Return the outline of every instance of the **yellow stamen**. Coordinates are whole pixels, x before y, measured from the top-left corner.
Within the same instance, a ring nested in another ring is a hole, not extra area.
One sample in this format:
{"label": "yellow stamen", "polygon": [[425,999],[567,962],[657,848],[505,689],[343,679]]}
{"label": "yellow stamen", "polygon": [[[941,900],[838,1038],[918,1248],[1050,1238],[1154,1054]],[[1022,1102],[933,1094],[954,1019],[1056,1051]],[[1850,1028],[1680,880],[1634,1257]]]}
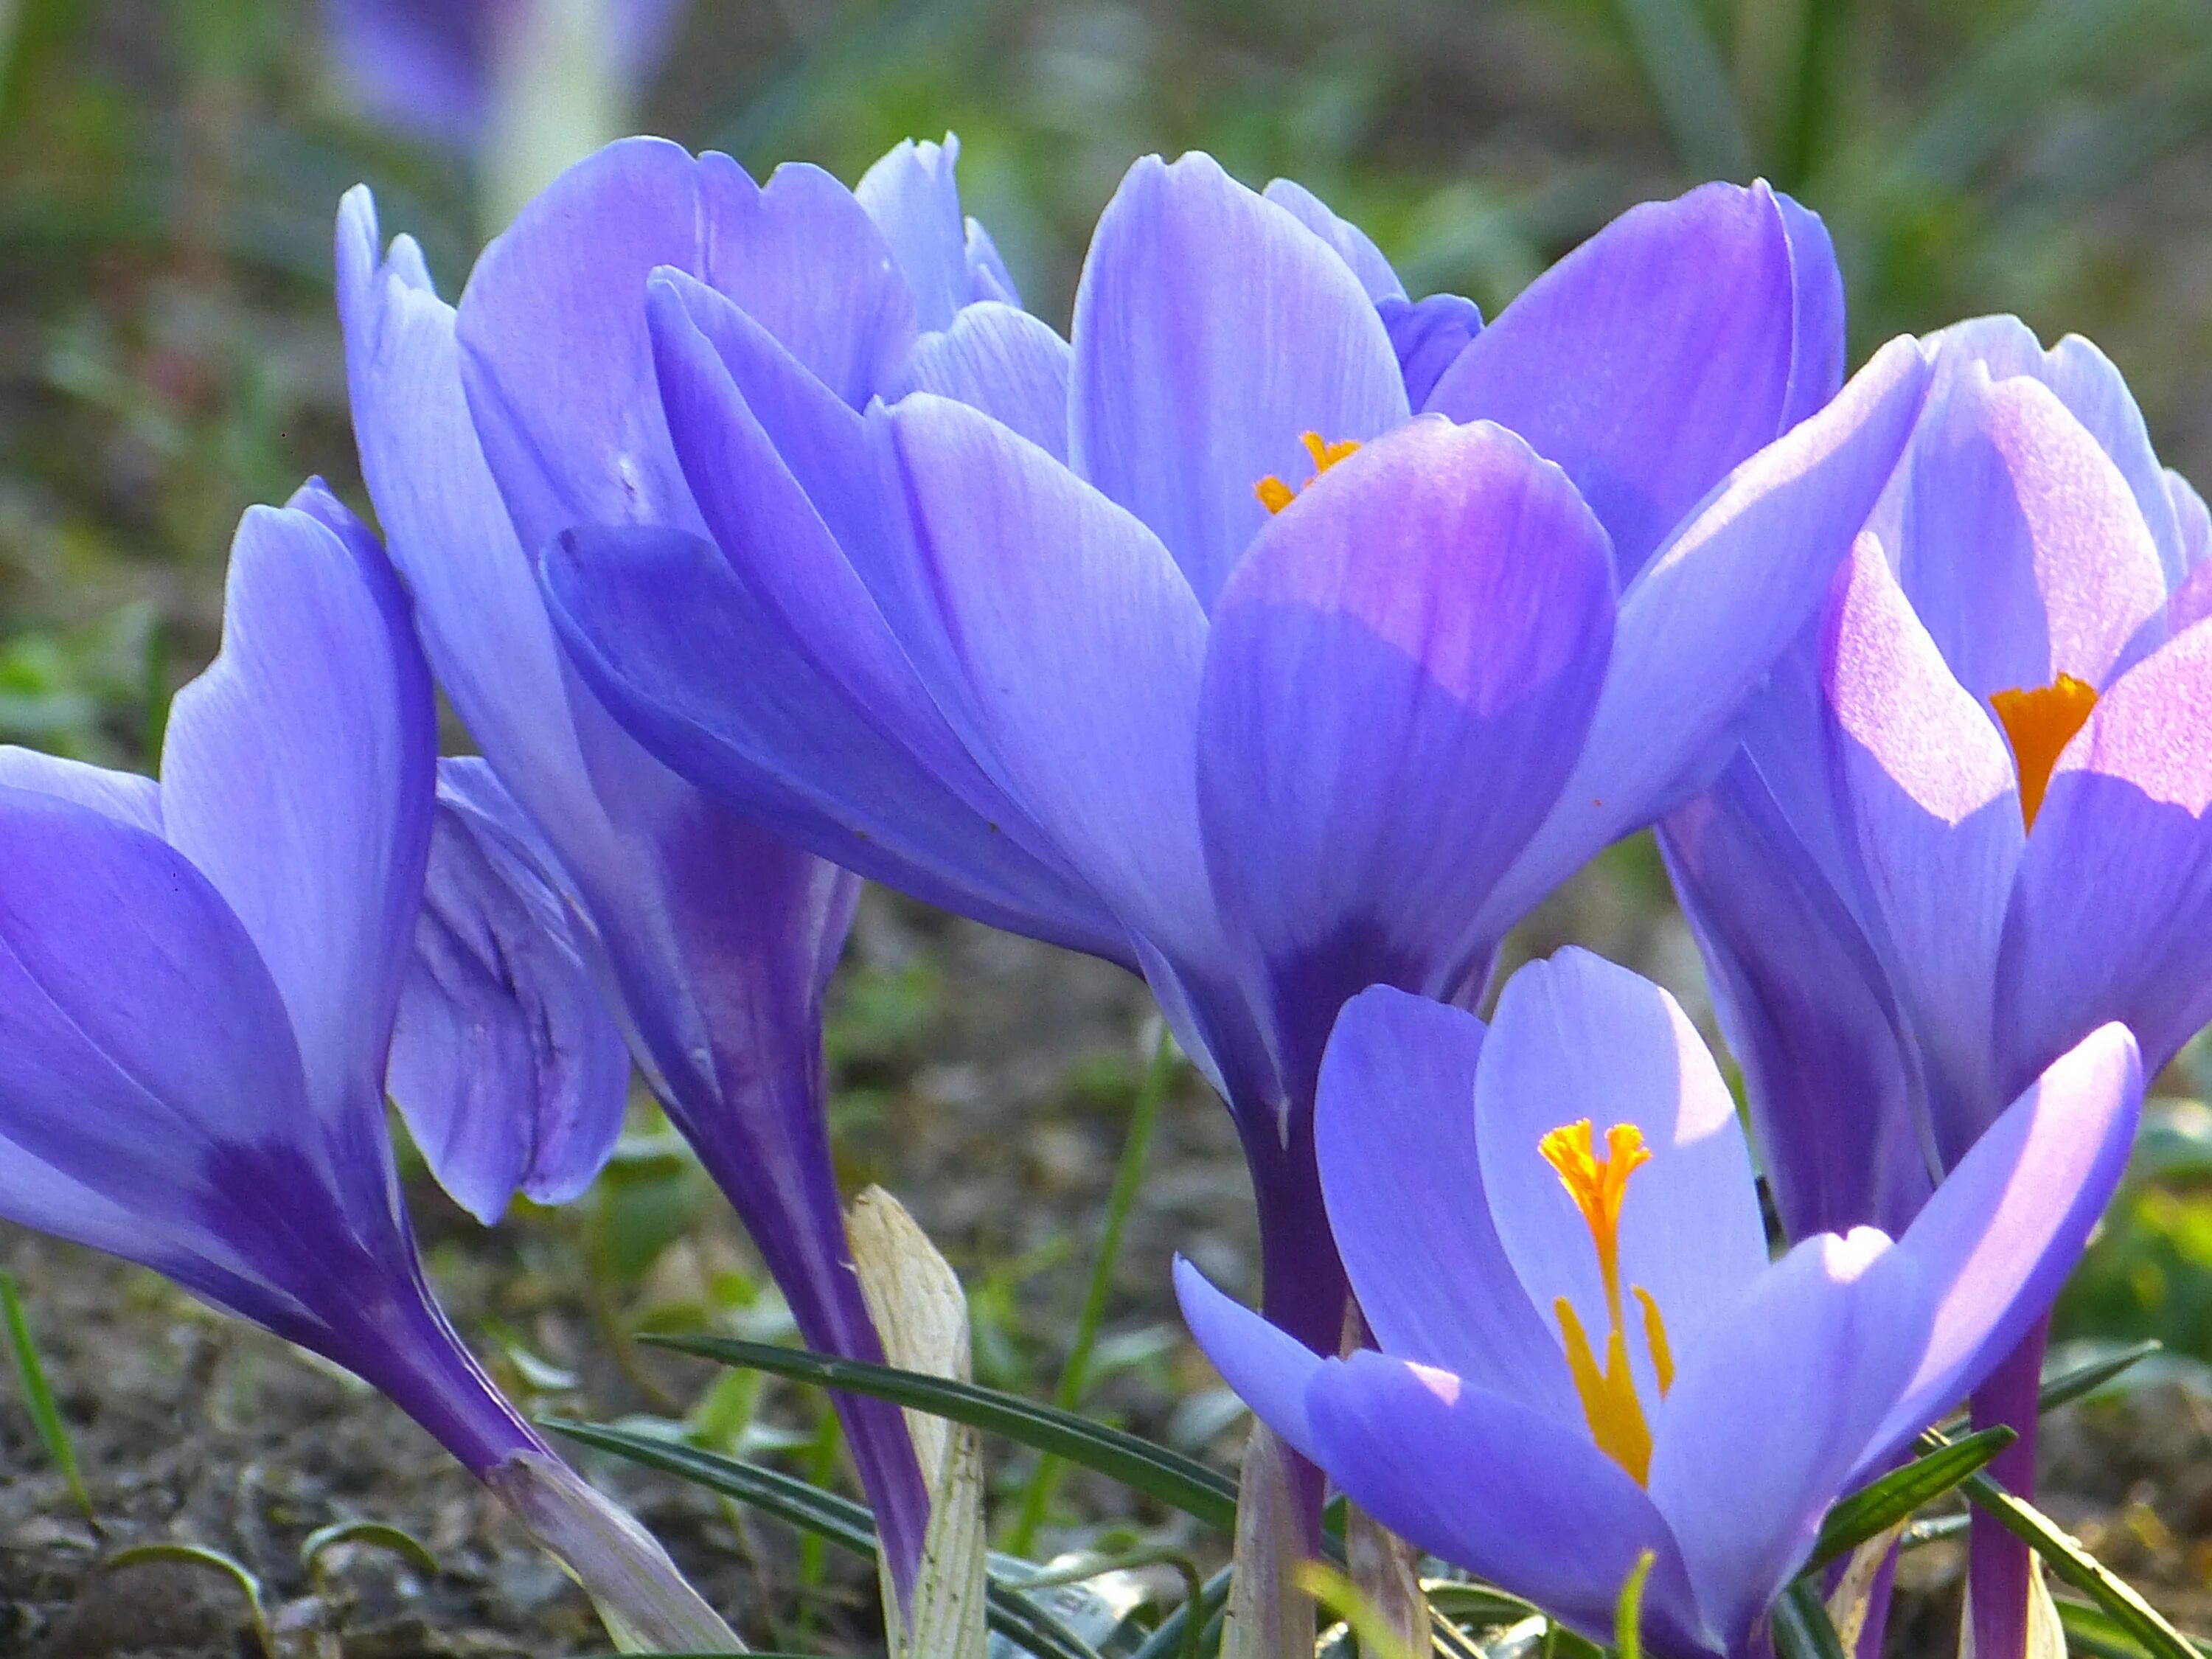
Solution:
{"label": "yellow stamen", "polygon": [[[1310,431],[1302,434],[1300,440],[1313,459],[1316,478],[1358,450],[1360,445],[1356,440],[1329,443],[1316,432]],[[1255,484],[1255,492],[1270,514],[1279,513],[1294,500],[1299,491],[1274,475],[1267,475]]]}
{"label": "yellow stamen", "polygon": [[1651,1158],[1638,1127],[1618,1123],[1607,1131],[1607,1157],[1600,1158],[1595,1154],[1591,1121],[1586,1119],[1550,1131],[1540,1139],[1539,1152],[1554,1170],[1583,1217],[1598,1253],[1610,1315],[1616,1326],[1622,1321],[1618,1265],[1620,1215],[1629,1177]]}
{"label": "yellow stamen", "polygon": [[2039,688],[2016,689],[1992,693],[1989,701],[2005,732],[2015,760],[2024,823],[2031,831],[2057,760],[2069,741],[2081,730],[2096,705],[2099,695],[2094,687],[2073,676],[2062,674],[2053,684]]}
{"label": "yellow stamen", "polygon": [[1670,1392],[1674,1375],[1674,1367],[1662,1320],[1655,1298],[1641,1285],[1632,1286],[1632,1291],[1641,1308],[1646,1346],[1652,1361],[1660,1394],[1662,1399]]}
{"label": "yellow stamen", "polygon": [[1562,1296],[1554,1303],[1573,1382],[1597,1446],[1643,1486],[1648,1479],[1652,1439],[1634,1388],[1624,1334],[1616,1324],[1608,1335],[1605,1370],[1601,1372],[1586,1334],[1569,1299]]}

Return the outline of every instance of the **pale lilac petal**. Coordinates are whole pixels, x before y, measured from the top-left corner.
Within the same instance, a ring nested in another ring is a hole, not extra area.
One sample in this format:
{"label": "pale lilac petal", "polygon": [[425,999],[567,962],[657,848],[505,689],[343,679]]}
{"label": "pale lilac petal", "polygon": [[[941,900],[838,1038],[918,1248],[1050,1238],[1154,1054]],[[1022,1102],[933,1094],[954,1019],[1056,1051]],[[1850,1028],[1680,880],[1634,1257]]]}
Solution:
{"label": "pale lilac petal", "polygon": [[493,817],[475,804],[500,787],[481,760],[446,761],[441,775],[467,774],[465,793],[442,782],[412,968],[402,994],[386,1085],[439,1182],[480,1221],[495,1222],[518,1190],[541,1204],[565,1203],[587,1187],[614,1148],[626,1108],[630,1064],[622,1033],[599,996],[581,920],[563,894],[548,851],[514,832],[513,811]]}
{"label": "pale lilac petal", "polygon": [[1958,1403],[2045,1315],[2124,1172],[2142,1099],[2143,1070],[2135,1041],[2124,1026],[2101,1026],[2058,1060],[2001,1115],[1949,1174],[1898,1244],[1898,1252],[1912,1261],[1935,1306],[1932,1329],[1906,1387],[1867,1451],[1868,1469]]}
{"label": "pale lilac petal", "polygon": [[956,176],[959,144],[957,137],[948,133],[942,143],[904,140],[871,166],[852,192],[882,234],[913,297],[916,325],[925,332],[948,329],[961,309],[976,297],[969,264],[967,225],[962,215]]}
{"label": "pale lilac petal", "polygon": [[1330,443],[1368,441],[1403,422],[1407,412],[1401,371],[1373,303],[1343,260],[1290,214],[1231,179],[1209,157],[1193,153],[1169,167],[1152,156],[1133,167],[1100,221],[1075,302],[1070,448],[1077,471],[1149,526],[1178,560],[1201,603],[1208,607],[1267,516],[1255,489],[1268,475],[1297,485],[1313,470],[1300,435],[1312,431]]}
{"label": "pale lilac petal", "polygon": [[141,775],[115,770],[13,745],[0,745],[0,785],[58,797],[95,811],[110,818],[159,836],[162,833],[159,787],[155,780]]}
{"label": "pale lilac petal", "polygon": [[2193,574],[2212,551],[2212,509],[2209,509],[2203,497],[2184,476],[2170,468],[2165,470],[2164,479],[2167,495],[2176,516],[2183,571]]}
{"label": "pale lilac petal", "polygon": [[1904,449],[1927,386],[1927,366],[1910,340],[1884,347],[1830,404],[1744,465],[1648,567],[1622,598],[1607,678],[1581,758],[1546,822],[1485,907],[1477,931],[1493,941],[1602,847],[1656,817],[1701,787],[1700,768],[1717,769],[1743,704],[1816,614],[1832,574]]}
{"label": "pale lilac petal", "polygon": [[924,336],[884,394],[890,400],[919,391],[936,393],[978,408],[1064,463],[1066,458],[1069,348],[1048,325],[1011,306],[981,301],[964,308],[945,331]]}
{"label": "pale lilac petal", "polygon": [[1214,887],[1229,926],[1251,955],[1246,972],[1279,1032],[1286,1075],[1310,1077],[1326,1029],[1344,999],[1375,981],[1442,994],[1467,975],[1469,927],[1493,884],[1532,833],[1578,752],[1607,659],[1613,608],[1604,535],[1564,476],[1501,428],[1423,418],[1341,463],[1272,521],[1218,600],[1208,651],[1200,728],[1199,793]]}
{"label": "pale lilac petal", "polygon": [[996,302],[1019,309],[1023,304],[1015,283],[987,228],[972,216],[965,221],[967,259],[974,303]]}
{"label": "pale lilac petal", "polygon": [[1305,1388],[1324,1363],[1321,1357],[1212,1285],[1190,1262],[1178,1255],[1173,1265],[1174,1286],[1187,1323],[1198,1346],[1229,1384],[1261,1420],[1294,1449],[1310,1461],[1316,1454],[1305,1409]]}
{"label": "pale lilac petal", "polygon": [[[1767,1253],[1750,1158],[1729,1092],[1701,1037],[1671,996],[1638,975],[1574,947],[1520,969],[1501,994],[1474,1086],[1474,1121],[1483,1186],[1503,1244],[1532,1303],[1548,1324],[1558,1297],[1571,1299],[1584,1329],[1601,1343],[1610,1320],[1590,1228],[1539,1145],[1549,1132],[1588,1117],[1599,1156],[1613,1125],[1635,1125],[1652,1157],[1629,1181],[1618,1233],[1621,1292],[1641,1286],[1659,1307],[1675,1360],[1687,1364],[1709,1340],[1726,1340],[1717,1323],[1766,1267]],[[1641,1340],[1630,1343],[1648,1401],[1659,1396]],[[1632,1328],[1640,1328],[1632,1298],[1626,1301]]]}
{"label": "pale lilac petal", "polygon": [[1453,1371],[1475,1387],[1514,1399],[1572,1427],[1583,1420],[1550,1318],[1532,1304],[1500,1243],[1480,1176],[1475,1136],[1474,1089],[1485,1027],[1467,1012],[1381,986],[1351,1000],[1338,1019],[1321,1071],[1315,1133],[1329,1219],[1358,1302],[1378,1346],[1400,1358]]}
{"label": "pale lilac petal", "polygon": [[1372,301],[1404,300],[1407,293],[1390,264],[1370,237],[1349,222],[1337,215],[1308,188],[1285,177],[1269,182],[1262,193],[1266,200],[1282,208],[1331,247],[1357,277]]}
{"label": "pale lilac petal", "polygon": [[1441,293],[1416,301],[1385,298],[1376,307],[1400,363],[1410,405],[1422,408],[1437,382],[1483,328],[1480,309],[1472,301],[1457,295]]}
{"label": "pale lilac petal", "polygon": [[1868,1228],[1844,1237],[1818,1235],[1758,1275],[1728,1316],[1729,1335],[1686,1361],[1655,1422],[1649,1491],[1678,1542],[1701,1610],[1735,1654],[1810,1553],[1828,1507],[1841,1496],[1926,1340],[1930,1316],[1929,1288],[1884,1235]]}
{"label": "pale lilac petal", "polygon": [[1719,1644],[1705,1634],[1675,1541],[1651,1499],[1583,1432],[1442,1372],[1372,1352],[1324,1364],[1308,1389],[1307,1408],[1320,1463],[1354,1503],[1414,1545],[1532,1601],[1593,1637],[1609,1634],[1619,1592],[1643,1550],[1656,1556],[1644,1600],[1646,1638],[1658,1652],[1720,1652]]}
{"label": "pale lilac petal", "polygon": [[2155,1073],[2212,1014],[2212,624],[2198,623],[2110,686],[2059,762],[2020,866],[1998,966],[1997,1036],[2007,1084],[2022,1080],[2081,1031],[2107,1020],[2123,1020],[2140,1040],[2148,1068]]}
{"label": "pale lilac petal", "polygon": [[[1431,392],[1425,407],[1462,421],[1492,419],[1515,430],[1569,472],[1612,536],[1619,580],[1625,587],[1688,513],[1735,466],[1778,435],[1805,399],[1793,395],[1792,376],[1801,360],[1832,353],[1825,336],[1840,331],[1840,308],[1820,304],[1801,315],[1797,295],[1812,274],[1800,268],[1825,251],[1794,242],[1777,198],[1763,185],[1747,189],[1714,183],[1672,202],[1634,207],[1537,279],[1474,340]],[[1800,341],[1800,325],[1821,331],[1821,341]]]}
{"label": "pale lilac petal", "polygon": [[1810,416],[1832,399],[1844,381],[1845,342],[1845,293],[1832,239],[1819,215],[1784,193],[1774,196],[1788,238],[1796,317],[1796,342],[1782,415],[1784,430]]}

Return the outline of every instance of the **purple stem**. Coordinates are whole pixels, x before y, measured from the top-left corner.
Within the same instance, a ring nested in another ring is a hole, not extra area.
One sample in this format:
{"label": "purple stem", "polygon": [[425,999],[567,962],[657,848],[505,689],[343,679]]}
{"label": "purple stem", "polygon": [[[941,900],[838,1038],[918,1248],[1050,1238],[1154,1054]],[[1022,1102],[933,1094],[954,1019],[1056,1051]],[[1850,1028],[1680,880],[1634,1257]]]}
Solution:
{"label": "purple stem", "polygon": [[[2027,1632],[2030,1557],[2028,1547],[1985,1512],[1977,1509],[1971,1519],[1968,1585],[1976,1659],[2024,1659]],[[2035,1487],[2038,1409],[2042,1364],[2050,1330],[2047,1314],[1972,1397],[1972,1425],[1975,1430],[2002,1425],[2014,1428],[2019,1437],[1987,1466],[1990,1475],[2014,1494],[2032,1500]]]}

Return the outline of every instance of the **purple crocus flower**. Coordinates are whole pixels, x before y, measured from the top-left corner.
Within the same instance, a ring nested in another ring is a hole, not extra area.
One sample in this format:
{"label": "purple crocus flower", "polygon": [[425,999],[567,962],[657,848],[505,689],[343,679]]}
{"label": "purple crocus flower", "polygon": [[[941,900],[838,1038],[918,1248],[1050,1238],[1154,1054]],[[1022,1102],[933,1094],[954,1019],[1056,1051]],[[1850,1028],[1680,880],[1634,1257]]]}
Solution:
{"label": "purple crocus flower", "polygon": [[402,591],[375,540],[317,484],[283,509],[250,510],[234,544],[222,655],[174,700],[159,781],[12,748],[0,750],[0,1212],[14,1220],[143,1263],[201,1296],[345,1367],[386,1393],[515,1510],[576,1571],[615,1620],[664,1646],[728,1645],[729,1634],[648,1538],[582,1485],[496,1390],[444,1318],[416,1257],[386,1131],[385,1067],[432,842],[436,723],[431,686]]}
{"label": "purple crocus flower", "polygon": [[[1867,1222],[1894,1231],[1910,1219],[1942,1171],[1957,1167],[2015,1092],[2097,1025],[2118,1019],[2133,1030],[2154,1074],[2212,1014],[2212,638],[2206,509],[2191,488],[2160,466],[2119,374],[2090,343],[2071,337],[2048,352],[2014,319],[1963,323],[1931,340],[1936,377],[1909,450],[1860,547],[1838,575],[1823,623],[1795,649],[1748,718],[1745,748],[1710,794],[1674,815],[1662,837],[1746,1075],[1780,1214],[1791,1236]],[[1978,1650],[1994,1656],[2017,1648],[2025,1608],[2025,1554],[1994,1531],[1977,1542]],[[1999,1473],[2030,1489],[2039,1331],[1977,1402],[1981,1415],[2021,1429]]]}
{"label": "purple crocus flower", "polygon": [[1917,410],[1925,367],[1909,344],[1886,351],[1831,405],[1841,349],[1835,270],[1816,221],[1767,190],[1715,186],[1632,211],[1553,270],[1486,330],[1462,305],[1409,304],[1372,245],[1292,186],[1257,196],[1194,155],[1139,162],[1100,221],[1076,302],[1072,347],[1019,313],[975,305],[872,406],[787,342],[789,329],[678,270],[655,273],[649,302],[655,365],[674,453],[710,534],[580,530],[556,543],[545,573],[554,616],[583,674],[645,746],[705,790],[854,869],[966,914],[1139,968],[1236,1115],[1256,1182],[1269,1315],[1316,1349],[1337,1346],[1344,1286],[1315,1189],[1310,1102],[1322,1044],[1343,1000],[1376,981],[1447,998],[1479,988],[1504,931],[1590,854],[1679,799],[1778,650],[1801,629]]}
{"label": "purple crocus flower", "polygon": [[1324,1059],[1316,1115],[1323,1193],[1358,1303],[1379,1349],[1323,1360],[1177,1263],[1182,1308],[1202,1348],[1260,1417],[1387,1526],[1591,1634],[1608,1633],[1616,1596],[1641,1551],[1656,1557],[1644,1604],[1647,1650],[1673,1658],[1759,1654],[1766,1610],[1807,1560],[1825,1511],[1950,1407],[2042,1315],[2121,1176],[2140,1106],[2142,1074],[2130,1033],[2108,1024],[2054,1062],[2004,1113],[1898,1239],[1870,1228],[1811,1236],[1770,1262],[1747,1146],[1714,1060],[1670,996],[1629,971],[1572,949],[1515,975],[1488,1030],[1469,1013],[1378,987],[1347,1005]]}
{"label": "purple crocus flower", "polygon": [[[647,275],[671,264],[728,289],[844,397],[861,403],[890,383],[995,385],[998,373],[970,345],[1030,328],[988,237],[959,212],[952,141],[896,149],[851,192],[817,168],[793,165],[758,186],[732,160],[644,138],[616,143],[568,172],[485,251],[457,310],[441,301],[410,240],[384,253],[368,191],[348,197],[338,227],[339,295],[357,440],[369,489],[416,604],[437,678],[572,894],[653,1088],[743,1218],[811,1346],[860,1358],[883,1358],[848,1255],[824,1117],[821,995],[849,925],[858,881],[691,787],[620,729],[564,665],[533,574],[536,552],[577,526],[702,527],[663,422],[645,316]],[[839,1407],[902,1595],[910,1592],[928,1507],[915,1454],[896,1407],[847,1397]],[[580,1132],[566,1143],[571,1176],[595,1167],[606,1138]]]}

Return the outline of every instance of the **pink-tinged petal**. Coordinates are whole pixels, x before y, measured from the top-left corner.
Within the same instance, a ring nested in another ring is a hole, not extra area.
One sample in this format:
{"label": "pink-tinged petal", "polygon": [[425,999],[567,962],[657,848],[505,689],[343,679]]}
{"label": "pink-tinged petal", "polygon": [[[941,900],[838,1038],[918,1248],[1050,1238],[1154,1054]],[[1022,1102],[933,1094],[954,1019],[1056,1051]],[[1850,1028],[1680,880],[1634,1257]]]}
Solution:
{"label": "pink-tinged petal", "polygon": [[2167,495],[2176,515],[2182,570],[2192,574],[2212,552],[2212,509],[2209,509],[2203,497],[2185,477],[2169,467],[2163,474]]}
{"label": "pink-tinged petal", "polygon": [[2140,1040],[2147,1065],[2154,1074],[2212,1014],[2212,624],[2201,623],[2174,639],[2110,687],[2061,757],[2027,847],[2004,931],[1996,1009],[1998,1040],[2008,1083],[2022,1081],[2081,1032],[2106,1020],[2123,1020]]}
{"label": "pink-tinged petal", "polygon": [[1899,340],[1880,350],[1832,403],[1741,466],[1623,594],[1606,682],[1581,757],[1550,814],[1486,906],[1477,931],[1493,941],[1602,847],[1649,823],[1694,792],[1721,763],[1746,701],[1816,615],[1834,570],[1880,494],[1906,442],[1927,386],[1927,367],[1912,341]]}
{"label": "pink-tinged petal", "polygon": [[1810,1553],[1828,1507],[1844,1492],[1877,1428],[1911,1371],[1929,1331],[1931,1302],[1914,1262],[1899,1255],[1884,1234],[1865,1228],[1844,1237],[1818,1235],[1758,1275],[1703,1352],[1686,1361],[1655,1422],[1649,1490],[1679,1545],[1701,1610],[1735,1654]]}
{"label": "pink-tinged petal", "polygon": [[314,1109],[333,1137],[360,1139],[366,1167],[350,1178],[375,1188],[385,1158],[381,1082],[398,996],[408,963],[428,847],[435,757],[435,714],[429,679],[395,574],[364,531],[350,545],[305,511],[250,508],[233,544],[222,653],[174,702],[163,750],[161,793],[166,837],[208,878],[243,924],[285,999]]}
{"label": "pink-tinged petal", "polygon": [[1313,1437],[1305,1409],[1305,1388],[1324,1363],[1319,1355],[1213,1286],[1190,1262],[1178,1255],[1172,1267],[1176,1293],[1195,1342],[1231,1388],[1258,1417],[1303,1456],[1310,1460],[1315,1456]]}
{"label": "pink-tinged petal", "polygon": [[923,337],[884,395],[891,401],[915,391],[936,393],[978,408],[1064,463],[1066,459],[1069,348],[1048,325],[1011,306],[984,301],[965,307],[945,331]]}
{"label": "pink-tinged petal", "polygon": [[1878,548],[1863,543],[1838,576],[1826,623],[1825,684],[1832,774],[1856,876],[1875,921],[1890,981],[1937,1074],[1934,1133],[1946,1165],[1955,1163],[1996,1108],[1988,1067],[1997,949],[2012,881],[2027,840],[2012,756],[1991,715],[1955,678],[1899,587]]}
{"label": "pink-tinged petal", "polygon": [[[1812,364],[1839,360],[1840,310],[1816,268],[1825,246],[1796,245],[1777,197],[1766,188],[1712,184],[1672,202],[1634,207],[1539,278],[1481,332],[1436,386],[1425,407],[1461,421],[1492,419],[1515,430],[1569,472],[1613,537],[1619,580],[1624,587],[1692,510],[1733,469],[1778,435],[1809,399],[1791,386],[1819,374]],[[1799,289],[1808,285],[1823,301],[1800,310]],[[1801,325],[1822,337],[1800,340]]]}
{"label": "pink-tinged petal", "polygon": [[1974,696],[2049,684],[2063,673],[2101,687],[2138,631],[2160,611],[2167,590],[2158,548],[2122,473],[2085,428],[2041,381],[2021,375],[1993,383],[1979,362],[1943,375],[1916,434],[1898,559],[1899,581],[1955,678]]}
{"label": "pink-tinged petal", "polygon": [[1549,1315],[1532,1304],[1500,1242],[1482,1181],[1476,1142],[1474,1096],[1485,1030],[1480,1021],[1463,1010],[1378,986],[1347,1002],[1325,1052],[1316,1109],[1316,1139],[1329,1220],[1357,1300],[1378,1346],[1400,1358],[1443,1369],[1575,1427],[1583,1420]]}
{"label": "pink-tinged petal", "polygon": [[155,780],[138,774],[122,772],[13,745],[0,745],[0,786],[20,788],[69,800],[157,836],[161,834],[160,790]]}
{"label": "pink-tinged petal", "polygon": [[1443,994],[1467,975],[1470,926],[1494,883],[1534,828],[1577,753],[1607,660],[1613,611],[1604,535],[1562,473],[1500,428],[1417,421],[1337,465],[1272,522],[1220,598],[1213,621],[1200,719],[1199,791],[1213,884],[1232,935],[1241,935],[1256,1002],[1270,1011],[1288,1077],[1309,1077],[1342,1000],[1375,981]]}
{"label": "pink-tinged petal", "polygon": [[1620,1590],[1642,1551],[1656,1556],[1644,1599],[1646,1640],[1656,1652],[1719,1655],[1723,1648],[1705,1631],[1674,1538],[1653,1501],[1588,1437],[1522,1404],[1485,1392],[1448,1373],[1367,1351],[1322,1366],[1309,1387],[1306,1403],[1319,1462],[1353,1502],[1411,1543],[1534,1603],[1589,1635],[1608,1634]]}
{"label": "pink-tinged petal", "polygon": [[1330,246],[1354,274],[1372,301],[1406,298],[1406,291],[1387,259],[1368,235],[1339,216],[1309,189],[1291,179],[1280,177],[1270,181],[1262,193],[1266,200],[1284,209]]}
{"label": "pink-tinged petal", "polygon": [[[1610,1127],[1633,1124],[1651,1157],[1629,1180],[1618,1224],[1620,1286],[1632,1331],[1642,1329],[1632,1290],[1641,1286],[1659,1309],[1675,1360],[1687,1364],[1710,1340],[1726,1340],[1716,1323],[1766,1267],[1767,1251],[1750,1158],[1729,1092],[1702,1039],[1671,996],[1638,975],[1571,947],[1519,969],[1501,994],[1474,1086],[1474,1122],[1483,1188],[1504,1249],[1536,1310],[1550,1324],[1557,1298],[1571,1298],[1584,1329],[1600,1341],[1610,1322],[1592,1231],[1540,1145],[1549,1132],[1588,1118],[1596,1154],[1604,1157]],[[1659,1397],[1642,1340],[1630,1342],[1647,1401]]]}
{"label": "pink-tinged petal", "polygon": [[1202,605],[1208,607],[1268,516],[1255,489],[1269,475],[1295,485],[1313,470],[1300,437],[1311,431],[1330,443],[1368,441],[1404,422],[1407,412],[1402,379],[1388,337],[1363,286],[1335,252],[1287,212],[1230,179],[1211,158],[1193,153],[1169,166],[1151,156],[1133,167],[1100,220],[1075,302],[1070,448],[1076,471],[1150,526],[1175,556]]}
{"label": "pink-tinged petal", "polygon": [[1905,1387],[1875,1436],[1863,1467],[1869,1469],[1958,1403],[2042,1319],[2124,1174],[2142,1103],[2143,1072],[2136,1042],[2124,1026],[2102,1026],[2057,1060],[2002,1115],[1954,1169],[1898,1243],[1898,1253],[1912,1261],[1934,1308],[1932,1327]]}

